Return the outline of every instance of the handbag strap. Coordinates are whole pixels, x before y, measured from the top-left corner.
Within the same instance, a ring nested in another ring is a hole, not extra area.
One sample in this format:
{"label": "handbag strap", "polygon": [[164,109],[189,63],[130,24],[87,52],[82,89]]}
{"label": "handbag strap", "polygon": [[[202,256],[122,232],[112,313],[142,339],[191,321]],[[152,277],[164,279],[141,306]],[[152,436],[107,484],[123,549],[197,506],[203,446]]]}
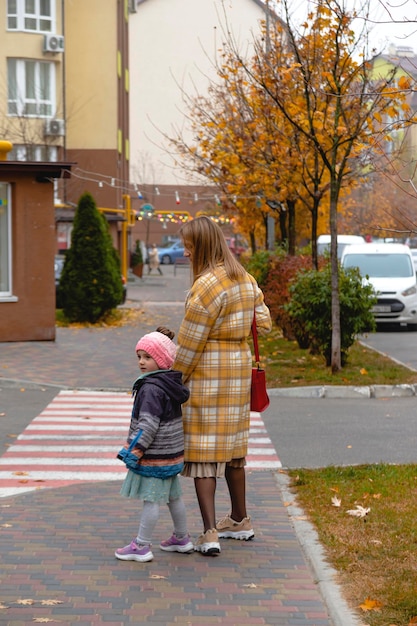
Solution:
{"label": "handbag strap", "polygon": [[254,310],[254,314],[252,324],[252,333],[254,348],[255,356],[255,360],[258,366],[259,366],[260,358],[259,353],[258,340],[256,324],[256,315]]}

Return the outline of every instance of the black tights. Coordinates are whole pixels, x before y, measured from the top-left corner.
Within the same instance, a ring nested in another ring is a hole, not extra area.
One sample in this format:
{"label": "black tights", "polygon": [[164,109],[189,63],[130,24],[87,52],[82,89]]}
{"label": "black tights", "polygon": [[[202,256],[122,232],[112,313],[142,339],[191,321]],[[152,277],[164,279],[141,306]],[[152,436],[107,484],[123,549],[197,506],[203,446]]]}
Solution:
{"label": "black tights", "polygon": [[[246,479],[244,467],[240,468],[234,468],[226,465],[225,476],[229,492],[231,503],[231,516],[234,521],[240,522],[243,518],[247,516],[246,507]],[[205,531],[216,527],[216,523],[215,504],[216,478],[211,477],[209,478],[194,478],[195,489]]]}

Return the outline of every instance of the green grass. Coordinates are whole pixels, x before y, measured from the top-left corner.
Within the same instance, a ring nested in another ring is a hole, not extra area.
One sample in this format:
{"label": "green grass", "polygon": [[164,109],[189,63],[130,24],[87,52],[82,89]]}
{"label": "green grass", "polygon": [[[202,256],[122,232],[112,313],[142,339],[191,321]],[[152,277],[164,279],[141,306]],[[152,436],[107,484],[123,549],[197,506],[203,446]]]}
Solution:
{"label": "green grass", "polygon": [[352,385],[357,386],[379,384],[408,384],[417,383],[417,373],[396,363],[374,351],[363,346],[358,342],[353,345],[349,351],[347,364],[337,374],[332,374],[331,369],[326,366],[324,358],[319,355],[311,355],[308,350],[300,350],[297,343],[284,339],[279,329],[274,329],[268,336],[259,338],[259,348],[261,356],[261,361],[266,370],[267,382],[268,387],[286,387],[320,385]]}
{"label": "green grass", "polygon": [[[417,623],[417,466],[376,464],[353,467],[331,467],[315,470],[301,469],[288,471],[297,500],[316,528],[329,561],[338,572],[342,589],[347,600],[369,626],[406,626]],[[354,509],[357,505],[371,509],[365,518],[352,517],[346,511]],[[335,495],[341,502],[339,507],[332,505],[332,499]]]}

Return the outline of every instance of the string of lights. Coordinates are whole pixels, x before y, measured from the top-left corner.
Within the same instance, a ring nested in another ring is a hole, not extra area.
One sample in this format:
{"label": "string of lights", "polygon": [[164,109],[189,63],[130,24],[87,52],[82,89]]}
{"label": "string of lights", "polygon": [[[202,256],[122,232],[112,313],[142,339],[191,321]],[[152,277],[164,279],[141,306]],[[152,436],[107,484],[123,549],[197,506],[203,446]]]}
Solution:
{"label": "string of lights", "polygon": [[[124,194],[135,196],[139,199],[145,199],[146,196],[153,195],[163,198],[174,197],[176,204],[180,206],[182,199],[190,204],[201,202],[213,202],[219,207],[225,204],[226,197],[222,198],[218,193],[201,193],[191,190],[188,192],[182,189],[181,196],[179,190],[169,191],[161,190],[156,186],[153,187],[152,192],[149,193],[148,184],[141,185],[124,181],[111,176],[95,172],[91,172],[78,167],[66,171],[70,176],[85,181],[95,183],[100,188],[108,187],[114,189],[118,189]],[[259,203],[260,199],[260,195],[238,195],[234,194],[229,200],[235,204],[239,201],[248,201],[253,200]]]}

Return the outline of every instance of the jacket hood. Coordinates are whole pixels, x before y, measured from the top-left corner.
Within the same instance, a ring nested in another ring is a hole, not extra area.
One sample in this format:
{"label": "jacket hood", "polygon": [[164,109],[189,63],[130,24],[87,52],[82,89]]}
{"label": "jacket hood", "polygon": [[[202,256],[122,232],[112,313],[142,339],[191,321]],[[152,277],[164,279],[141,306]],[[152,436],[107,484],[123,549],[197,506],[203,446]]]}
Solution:
{"label": "jacket hood", "polygon": [[133,386],[133,393],[134,395],[143,384],[151,384],[156,386],[163,390],[172,400],[180,404],[182,404],[188,400],[190,394],[188,389],[182,382],[182,373],[175,370],[157,370],[157,371],[142,375],[135,382]]}

